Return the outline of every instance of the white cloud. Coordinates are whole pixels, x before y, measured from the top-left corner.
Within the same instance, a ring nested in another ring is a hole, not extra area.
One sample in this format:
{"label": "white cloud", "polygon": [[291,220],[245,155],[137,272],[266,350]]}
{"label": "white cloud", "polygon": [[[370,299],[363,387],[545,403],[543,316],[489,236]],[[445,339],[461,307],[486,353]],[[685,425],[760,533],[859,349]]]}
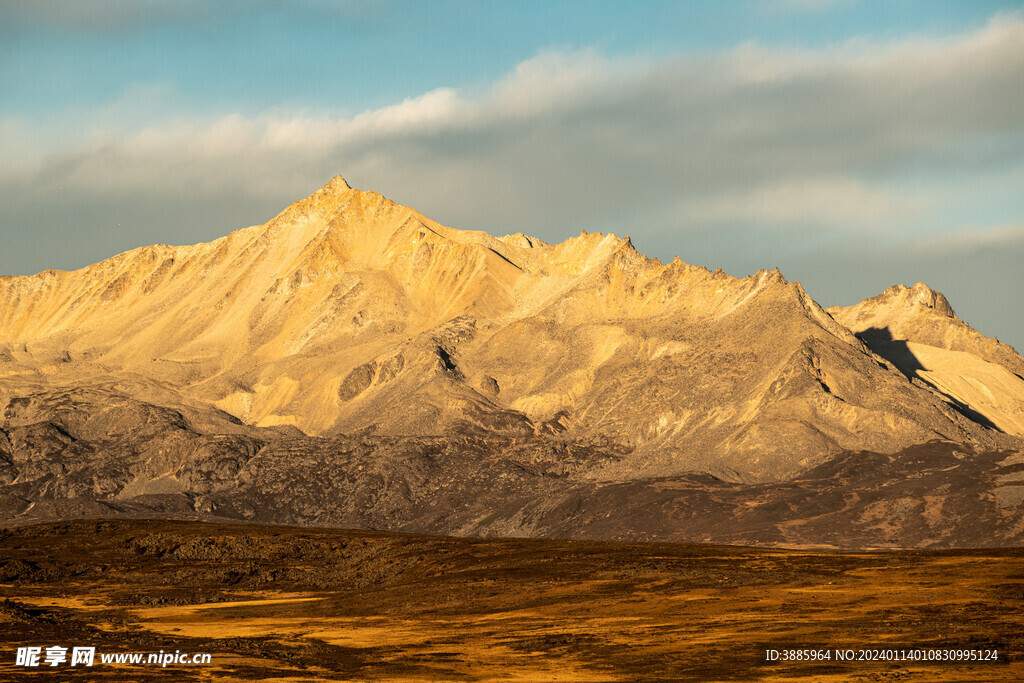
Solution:
{"label": "white cloud", "polygon": [[607,59],[591,48],[571,53],[547,51],[517,65],[513,72],[498,82],[484,102],[493,116],[524,116],[575,104],[581,98],[595,91],[603,91],[641,73],[652,66],[650,61],[637,58]]}
{"label": "white cloud", "polygon": [[968,251],[985,250],[1014,247],[1020,248],[1024,247],[1024,224],[1006,225],[962,228],[957,230],[919,238],[910,243],[908,247],[921,252],[933,255],[946,254],[961,254]]}
{"label": "white cloud", "polygon": [[871,187],[856,179],[841,176],[825,178],[806,178],[790,181],[760,185],[748,191],[732,192],[696,201],[686,208],[691,219],[698,222],[715,223],[761,222],[779,226],[852,227],[870,229],[880,221],[911,218],[925,208],[923,199],[900,192]]}
{"label": "white cloud", "polygon": [[666,59],[605,57],[594,51],[545,53],[525,62],[481,95],[443,88],[353,116],[274,109],[254,118],[230,113],[200,118],[173,109],[174,93],[161,86],[137,85],[105,108],[67,116],[60,123],[0,120],[0,143],[9,151],[0,167],[0,181],[29,202],[25,188],[62,183],[70,190],[86,194],[136,192],[141,196],[234,193],[279,197],[282,204],[339,172],[358,184],[385,191],[455,224],[501,230],[531,228],[539,232],[604,227],[611,220],[654,221],[673,215],[714,223],[820,223],[836,229],[857,230],[925,216],[944,200],[924,187],[912,195],[898,193],[883,178],[925,168],[932,174],[1017,163],[1024,148],[1024,21],[1004,14],[979,31],[938,39],[916,38],[879,44],[856,41],[824,50],[773,49],[751,44],[722,53],[686,54]]}

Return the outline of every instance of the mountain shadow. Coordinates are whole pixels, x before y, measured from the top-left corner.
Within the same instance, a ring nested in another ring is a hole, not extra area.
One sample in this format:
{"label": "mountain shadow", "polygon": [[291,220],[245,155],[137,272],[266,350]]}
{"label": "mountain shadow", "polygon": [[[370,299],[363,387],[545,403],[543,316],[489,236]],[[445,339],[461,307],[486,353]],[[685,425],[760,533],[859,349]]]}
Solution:
{"label": "mountain shadow", "polygon": [[894,339],[889,327],[871,327],[856,335],[873,351],[890,362],[910,380],[916,379],[924,383],[943,396],[944,400],[959,413],[981,426],[999,432],[1003,431],[988,418],[953,396],[944,391],[920,371],[928,371],[910,348],[907,339]]}

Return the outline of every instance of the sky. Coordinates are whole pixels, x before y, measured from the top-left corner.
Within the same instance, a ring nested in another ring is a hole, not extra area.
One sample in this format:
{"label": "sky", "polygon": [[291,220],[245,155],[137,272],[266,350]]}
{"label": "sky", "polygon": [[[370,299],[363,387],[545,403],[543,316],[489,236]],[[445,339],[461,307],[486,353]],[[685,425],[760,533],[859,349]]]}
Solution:
{"label": "sky", "polygon": [[629,235],[638,251],[666,261],[674,257],[741,276],[776,266],[824,306],[853,304],[894,284],[922,281],[945,293],[960,317],[982,332],[1024,349],[1024,4],[961,0],[780,0],[707,2],[295,0],[3,0],[0,14],[0,275],[31,274],[47,268],[76,269],[137,246],[204,242],[268,220],[339,173],[354,187],[376,191],[452,227],[534,235],[552,243],[586,231]]}

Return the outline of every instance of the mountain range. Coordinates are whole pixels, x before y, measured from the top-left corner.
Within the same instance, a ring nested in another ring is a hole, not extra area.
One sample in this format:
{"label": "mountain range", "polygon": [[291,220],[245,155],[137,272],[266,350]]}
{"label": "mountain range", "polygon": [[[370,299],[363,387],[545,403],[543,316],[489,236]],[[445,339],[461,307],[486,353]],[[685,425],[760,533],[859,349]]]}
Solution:
{"label": "mountain range", "polygon": [[339,176],[269,221],[202,245],[142,247],[79,270],[0,279],[0,518],[12,523],[86,515],[193,516],[480,535],[540,535],[825,545],[838,547],[964,545],[983,527],[993,542],[1016,543],[1024,536],[1024,357],[960,321],[946,297],[923,284],[898,285],[853,306],[825,308],[776,269],[740,279],[675,260],[666,264],[638,253],[628,237],[585,233],[554,245],[521,233],[502,237],[445,227],[374,192],[355,190]]}

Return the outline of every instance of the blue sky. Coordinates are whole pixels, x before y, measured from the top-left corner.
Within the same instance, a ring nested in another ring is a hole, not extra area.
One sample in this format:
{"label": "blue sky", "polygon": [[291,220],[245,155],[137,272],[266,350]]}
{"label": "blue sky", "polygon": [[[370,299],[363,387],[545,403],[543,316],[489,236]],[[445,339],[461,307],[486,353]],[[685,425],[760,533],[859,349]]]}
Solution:
{"label": "blue sky", "polygon": [[1011,10],[1018,2],[855,2],[851,0],[786,0],[758,2],[647,2],[636,5],[596,0],[571,2],[373,1],[215,2],[132,0],[15,0],[0,10],[6,16],[0,31],[9,58],[0,74],[7,96],[0,104],[2,113],[47,117],[60,110],[102,106],[145,84],[163,86],[192,111],[232,111],[255,115],[269,108],[327,108],[350,114],[443,87],[484,88],[520,63],[544,51],[575,51],[592,47],[609,56],[670,56],[678,52],[723,50],[751,41],[766,45],[822,47],[865,36],[889,41],[910,35],[952,35],[984,26],[994,12]]}
{"label": "blue sky", "polygon": [[1024,240],[1024,24],[1020,3],[826,0],[766,0],[762,2],[434,2],[15,0],[0,4],[0,189],[0,274],[25,274],[51,267],[73,269],[145,243],[196,243],[266,219],[340,172],[355,186],[378,191],[454,227],[532,233],[552,242],[586,230],[630,234],[641,252],[745,274],[776,265],[825,305],[852,303],[897,282],[925,281],[946,293],[961,316],[984,332],[1024,348],[1022,307]]}

